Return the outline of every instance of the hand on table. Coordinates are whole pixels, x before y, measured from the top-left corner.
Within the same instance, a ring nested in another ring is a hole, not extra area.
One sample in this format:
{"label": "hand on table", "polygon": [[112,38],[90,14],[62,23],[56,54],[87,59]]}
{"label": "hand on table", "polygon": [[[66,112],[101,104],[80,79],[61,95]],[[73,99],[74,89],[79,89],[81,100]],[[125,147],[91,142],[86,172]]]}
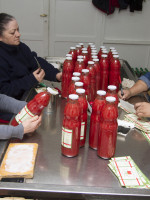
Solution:
{"label": "hand on table", "polygon": [[62,79],[62,72],[60,72],[56,74],[56,79],[59,81],[63,80]]}
{"label": "hand on table", "polygon": [[39,68],[33,72],[34,77],[36,78],[38,82],[42,82],[44,78],[45,74],[45,71],[42,69]]}
{"label": "hand on table", "polygon": [[131,97],[131,93],[130,90],[126,90],[128,89],[124,90],[123,91],[124,95],[122,97],[121,92],[120,90],[118,93],[118,97],[121,99],[125,100],[130,98]]}
{"label": "hand on table", "polygon": [[42,114],[39,116],[37,116],[37,115],[33,117],[30,119],[25,120],[22,124],[24,128],[24,134],[29,133],[31,133],[35,131],[41,124],[42,118]]}
{"label": "hand on table", "polygon": [[134,106],[136,111],[136,115],[139,117],[150,117],[150,103],[144,102],[138,102],[140,103],[136,103]]}

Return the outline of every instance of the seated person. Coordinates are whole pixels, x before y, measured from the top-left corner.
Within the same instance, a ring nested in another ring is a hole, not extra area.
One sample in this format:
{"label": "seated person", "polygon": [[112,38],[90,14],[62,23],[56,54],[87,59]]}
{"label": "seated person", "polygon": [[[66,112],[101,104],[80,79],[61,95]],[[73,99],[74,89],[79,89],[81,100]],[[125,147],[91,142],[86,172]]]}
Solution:
{"label": "seated person", "polygon": [[[23,123],[18,125],[19,126],[4,125],[0,125],[0,140],[4,139],[17,138],[22,139],[24,134],[33,132],[41,125],[42,115],[38,116],[34,116],[33,118],[25,120]],[[15,114],[19,114],[18,113],[26,104],[26,102],[17,100],[13,98],[7,96],[3,94],[0,94],[0,112],[2,109],[5,113],[5,111]]]}
{"label": "seated person", "polygon": [[[44,59],[40,57],[38,57],[36,53],[31,51],[29,47],[25,44],[19,41],[21,35],[19,31],[19,27],[16,19],[12,16],[5,13],[0,13],[0,93],[5,94],[19,100],[21,98],[25,91],[27,91],[34,87],[44,79],[51,81],[61,81],[62,74],[59,70],[55,68]],[[12,115],[8,114],[7,116],[1,115],[0,118],[6,120],[11,120]],[[39,69],[36,60],[37,59],[43,69]]]}
{"label": "seated person", "polygon": [[[149,91],[148,90],[150,87],[150,72],[145,73],[147,74],[141,76],[137,82],[129,89],[127,89],[123,90],[123,96],[121,95],[121,91],[118,92],[119,99],[120,98],[124,100],[129,99],[129,98],[145,91]],[[144,102],[139,102],[134,105],[136,111],[136,115],[139,117],[150,117],[150,103]]]}

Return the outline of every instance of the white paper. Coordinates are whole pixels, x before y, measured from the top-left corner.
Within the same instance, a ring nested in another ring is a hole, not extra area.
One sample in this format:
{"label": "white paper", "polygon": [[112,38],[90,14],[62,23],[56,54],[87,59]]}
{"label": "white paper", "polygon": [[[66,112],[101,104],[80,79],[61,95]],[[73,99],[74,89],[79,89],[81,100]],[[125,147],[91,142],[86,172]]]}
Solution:
{"label": "white paper", "polygon": [[121,99],[119,99],[120,101],[120,105],[124,108],[129,112],[132,113],[136,113],[135,108],[134,110],[134,105],[129,103],[130,102],[125,101]]}

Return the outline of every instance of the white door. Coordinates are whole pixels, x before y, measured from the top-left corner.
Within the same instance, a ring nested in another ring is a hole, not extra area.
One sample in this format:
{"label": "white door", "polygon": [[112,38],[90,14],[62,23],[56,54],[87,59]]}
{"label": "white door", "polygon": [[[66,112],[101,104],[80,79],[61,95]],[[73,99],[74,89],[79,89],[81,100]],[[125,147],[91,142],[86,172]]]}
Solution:
{"label": "white door", "polygon": [[39,56],[48,56],[48,22],[49,16],[48,18],[49,6],[49,0],[0,0],[0,12],[4,12],[13,15],[16,19],[19,25],[21,36],[21,41],[27,44],[31,49],[32,50],[37,52]]}

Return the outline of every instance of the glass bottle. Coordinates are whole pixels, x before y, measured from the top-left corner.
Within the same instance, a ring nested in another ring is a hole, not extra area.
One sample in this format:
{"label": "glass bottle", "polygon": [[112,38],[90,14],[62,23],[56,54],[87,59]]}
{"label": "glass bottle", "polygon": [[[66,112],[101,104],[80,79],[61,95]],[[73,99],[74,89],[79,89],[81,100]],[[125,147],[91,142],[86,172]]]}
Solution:
{"label": "glass bottle", "polygon": [[86,138],[87,122],[87,112],[88,106],[85,94],[85,90],[83,89],[76,89],[76,94],[79,96],[78,101],[80,106],[81,116],[81,125],[80,140],[80,147],[83,147],[85,144]]}
{"label": "glass bottle", "polygon": [[112,96],[116,98],[116,99],[115,103],[118,108],[118,106],[119,100],[117,92],[117,87],[113,85],[109,85],[108,88],[106,95],[106,98],[108,96]]}
{"label": "glass bottle", "polygon": [[80,78],[83,83],[83,87],[85,90],[86,99],[89,101],[90,95],[89,97],[90,93],[90,79],[89,70],[87,69],[82,69],[81,78]]}
{"label": "glass bottle", "polygon": [[75,82],[79,81],[81,79],[78,77],[72,77],[71,80],[72,80],[69,86],[68,91],[68,95],[73,94],[75,94],[76,93],[75,88]]}
{"label": "glass bottle", "polygon": [[83,60],[84,59],[77,59],[76,63],[75,64],[74,72],[80,72],[81,74],[82,70],[83,69],[85,68],[85,64]]}
{"label": "glass bottle", "polygon": [[94,67],[96,72],[96,85],[95,88],[96,86],[96,91],[100,90],[100,68],[99,59],[93,59],[94,63]]}
{"label": "glass bottle", "polygon": [[82,51],[83,58],[84,64],[85,62],[85,67],[87,67],[88,62],[89,58],[88,55],[88,51]]}
{"label": "glass bottle", "polygon": [[90,120],[90,124],[89,137],[89,146],[93,149],[97,150],[98,142],[98,136],[100,125],[100,116],[103,105],[104,107],[105,102],[105,98],[106,92],[102,90],[98,90],[97,93],[97,95],[93,103],[92,108],[92,112]]}
{"label": "glass bottle", "polygon": [[98,146],[97,153],[101,158],[108,159],[114,156],[116,147],[117,131],[118,126],[117,122],[118,114],[118,110],[115,104],[115,97],[106,97],[106,102],[102,109],[100,118],[100,129],[98,137]]}
{"label": "glass bottle", "polygon": [[70,94],[72,95],[69,95],[69,100],[66,104],[64,111],[64,116],[62,128],[62,134],[61,147],[61,151],[64,156],[71,157],[77,156],[79,152],[80,138],[81,123],[81,119],[80,114],[81,116],[80,107],[78,101],[78,95],[74,94]]}
{"label": "glass bottle", "polygon": [[74,47],[70,47],[69,55],[70,54],[72,54],[72,59],[74,66],[77,59],[77,55],[76,48]]}

